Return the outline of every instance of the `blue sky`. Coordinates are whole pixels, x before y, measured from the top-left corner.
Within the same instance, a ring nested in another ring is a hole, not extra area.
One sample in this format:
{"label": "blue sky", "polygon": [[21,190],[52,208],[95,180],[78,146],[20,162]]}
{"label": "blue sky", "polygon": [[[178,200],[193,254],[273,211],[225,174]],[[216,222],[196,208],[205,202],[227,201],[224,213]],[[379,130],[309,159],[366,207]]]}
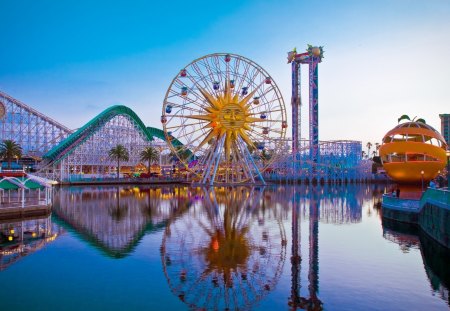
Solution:
{"label": "blue sky", "polygon": [[309,43],[325,46],[325,58],[319,69],[319,105],[320,139],[354,139],[373,142],[380,141],[384,133],[395,125],[397,117],[404,113],[425,118],[429,124],[440,130],[438,113],[450,113],[450,0],[319,1],[159,1],[12,1],[0,0],[2,49],[0,47],[0,89],[72,128],[78,128],[106,108],[114,104],[124,104],[134,109],[147,125],[160,127],[159,117],[165,93],[173,78],[181,68],[202,55],[217,52],[229,52],[243,55],[255,61],[271,74],[281,89],[287,107],[290,112],[290,66],[286,64],[286,52],[294,47],[301,51]]}

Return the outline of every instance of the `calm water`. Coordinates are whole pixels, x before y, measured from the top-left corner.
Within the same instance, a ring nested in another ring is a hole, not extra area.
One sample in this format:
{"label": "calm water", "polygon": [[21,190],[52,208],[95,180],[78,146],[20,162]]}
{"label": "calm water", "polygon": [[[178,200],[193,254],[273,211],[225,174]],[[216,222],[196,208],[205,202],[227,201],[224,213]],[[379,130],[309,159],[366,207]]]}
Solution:
{"label": "calm water", "polygon": [[417,230],[408,226],[382,221],[377,203],[383,187],[365,186],[307,187],[225,188],[208,189],[181,187],[78,187],[57,189],[52,217],[0,224],[0,310],[189,310],[210,309],[301,310],[413,310],[449,310],[450,254]]}

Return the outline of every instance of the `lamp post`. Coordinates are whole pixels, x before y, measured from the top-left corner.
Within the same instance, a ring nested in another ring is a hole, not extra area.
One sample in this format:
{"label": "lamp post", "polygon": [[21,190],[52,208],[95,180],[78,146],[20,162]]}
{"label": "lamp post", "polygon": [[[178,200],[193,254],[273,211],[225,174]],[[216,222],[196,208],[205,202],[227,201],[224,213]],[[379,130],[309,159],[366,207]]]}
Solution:
{"label": "lamp post", "polygon": [[422,169],[421,174],[422,188],[422,193],[424,189],[424,178],[423,180],[424,176],[424,172]]}

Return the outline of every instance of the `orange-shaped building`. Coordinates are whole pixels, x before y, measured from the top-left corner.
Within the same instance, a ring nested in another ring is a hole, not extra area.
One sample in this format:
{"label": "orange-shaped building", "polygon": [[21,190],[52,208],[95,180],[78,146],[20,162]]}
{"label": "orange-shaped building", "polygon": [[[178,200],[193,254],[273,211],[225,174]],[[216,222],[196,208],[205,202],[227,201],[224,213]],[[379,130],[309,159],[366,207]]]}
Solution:
{"label": "orange-shaped building", "polygon": [[446,163],[446,149],[447,145],[442,135],[432,127],[422,122],[407,122],[398,125],[387,133],[384,137],[379,152],[386,173],[395,181],[401,183],[420,183],[422,180],[426,182],[436,177],[439,171],[445,167]]}

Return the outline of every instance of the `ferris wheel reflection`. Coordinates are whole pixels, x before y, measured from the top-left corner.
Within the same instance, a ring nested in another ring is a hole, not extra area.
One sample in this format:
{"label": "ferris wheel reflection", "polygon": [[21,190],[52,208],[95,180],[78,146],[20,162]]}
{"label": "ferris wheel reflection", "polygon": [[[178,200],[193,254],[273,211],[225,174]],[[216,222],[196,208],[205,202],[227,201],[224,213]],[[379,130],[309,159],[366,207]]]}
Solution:
{"label": "ferris wheel reflection", "polygon": [[263,221],[268,217],[278,217],[271,209],[264,206],[263,189],[247,188],[242,187],[233,189],[221,188],[202,189],[204,199],[190,208],[188,212],[167,226],[163,238],[161,249],[161,258],[164,272],[172,292],[191,308],[236,310],[248,309],[261,299],[275,287],[282,272],[286,254],[286,236],[282,221]]}

